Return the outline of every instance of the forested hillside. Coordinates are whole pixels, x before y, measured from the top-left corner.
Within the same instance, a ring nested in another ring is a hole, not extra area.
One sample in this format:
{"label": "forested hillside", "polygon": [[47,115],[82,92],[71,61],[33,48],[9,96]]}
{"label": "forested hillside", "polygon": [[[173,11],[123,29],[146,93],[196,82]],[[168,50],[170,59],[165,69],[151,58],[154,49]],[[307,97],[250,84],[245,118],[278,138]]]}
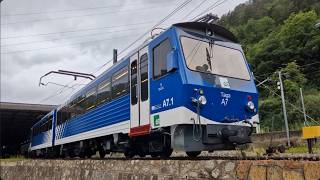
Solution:
{"label": "forested hillside", "polygon": [[284,74],[283,79],[284,83],[285,95],[287,103],[288,118],[290,129],[297,129],[303,126],[304,121],[302,112],[299,88],[303,88],[306,110],[307,114],[320,124],[320,29],[316,28],[315,24],[320,22],[320,0],[251,0],[246,3],[237,6],[234,11],[229,13],[221,18],[219,23],[235,33],[235,34],[243,45],[247,58],[251,65],[258,83],[268,78],[271,79],[259,87],[260,97],[259,107],[260,121],[263,129],[267,131],[271,129],[271,121],[274,116],[274,125],[276,130],[280,130],[284,128],[281,100],[279,96],[280,92],[277,88],[278,74],[279,69]]}

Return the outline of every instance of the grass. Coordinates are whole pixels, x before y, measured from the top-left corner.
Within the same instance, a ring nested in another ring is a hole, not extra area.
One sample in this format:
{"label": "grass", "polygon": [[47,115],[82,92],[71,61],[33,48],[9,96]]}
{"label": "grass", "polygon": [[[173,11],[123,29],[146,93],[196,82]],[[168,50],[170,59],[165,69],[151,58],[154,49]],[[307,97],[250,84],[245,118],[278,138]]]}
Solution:
{"label": "grass", "polygon": [[7,158],[0,159],[1,162],[11,162],[23,160],[27,159],[23,156],[9,156],[11,157]]}
{"label": "grass", "polygon": [[[285,153],[308,153],[308,149],[306,144],[304,145],[299,146],[291,147],[285,151],[287,152]],[[313,144],[313,153],[320,153],[320,142],[319,142],[315,144]]]}

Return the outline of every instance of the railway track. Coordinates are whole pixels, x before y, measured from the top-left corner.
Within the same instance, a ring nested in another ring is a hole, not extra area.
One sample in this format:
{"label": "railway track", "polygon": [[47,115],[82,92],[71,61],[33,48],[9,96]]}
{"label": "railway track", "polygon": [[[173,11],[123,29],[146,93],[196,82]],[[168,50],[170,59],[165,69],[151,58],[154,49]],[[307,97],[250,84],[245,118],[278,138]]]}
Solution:
{"label": "railway track", "polygon": [[194,158],[192,158],[184,156],[177,156],[168,158],[164,158],[156,157],[157,158],[149,157],[137,157],[131,158],[119,157],[115,157],[95,158],[67,158],[59,159],[59,158],[56,160],[69,160],[67,161],[74,160],[147,160],[182,160],[180,161],[189,160],[195,161],[208,160],[246,160],[250,161],[257,160],[283,160],[304,161],[320,161],[320,155],[306,155],[308,156],[302,155],[298,155],[278,156],[245,156],[247,157],[241,156],[235,156],[231,155],[233,156],[201,156]]}

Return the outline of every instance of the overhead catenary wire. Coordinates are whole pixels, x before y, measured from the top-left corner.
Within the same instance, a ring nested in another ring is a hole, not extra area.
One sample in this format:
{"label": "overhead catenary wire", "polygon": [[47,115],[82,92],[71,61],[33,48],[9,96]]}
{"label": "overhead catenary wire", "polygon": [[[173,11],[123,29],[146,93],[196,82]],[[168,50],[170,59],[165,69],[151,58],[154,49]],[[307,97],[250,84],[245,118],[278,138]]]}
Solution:
{"label": "overhead catenary wire", "polygon": [[[265,78],[275,73],[276,72],[269,72],[271,73],[267,73],[256,75],[254,72],[255,76],[254,74],[255,77]],[[305,64],[300,66],[301,65],[297,65],[300,67],[299,68],[305,69],[303,68],[311,65],[319,64],[320,62],[320,61],[314,61],[313,63]]]}
{"label": "overhead catenary wire", "polygon": [[216,1],[216,2],[206,9],[191,19],[190,21],[193,21],[204,14],[213,9],[223,4],[229,0],[222,0],[222,2],[219,0]]}
{"label": "overhead catenary wire", "polygon": [[145,28],[145,26],[137,28],[133,28],[118,30],[111,31],[96,33],[92,34],[88,34],[75,36],[70,36],[58,38],[50,39],[35,41],[31,41],[15,43],[12,43],[0,45],[1,47],[14,46],[18,46],[28,44],[40,43],[47,42],[57,41],[61,40],[70,39],[86,37],[96,36],[101,35],[113,33],[124,32],[128,31],[137,30]]}
{"label": "overhead catenary wire", "polygon": [[201,2],[194,8],[185,15],[181,20],[182,21],[188,17],[190,15],[197,9],[201,7],[199,6],[201,6],[206,2],[209,0],[204,0]]}
{"label": "overhead catenary wire", "polygon": [[133,34],[129,35],[120,37],[110,38],[108,38],[95,40],[80,42],[67,44],[55,46],[41,48],[31,49],[21,50],[5,52],[1,52],[1,54],[9,54],[22,53],[34,51],[45,50],[55,48],[69,47],[81,44],[85,44],[97,42],[113,40],[117,39],[130,38],[134,38],[134,35],[138,35],[139,34],[134,34],[132,35]]}
{"label": "overhead catenary wire", "polygon": [[[144,33],[135,40],[122,50],[120,51],[118,55],[120,55],[129,49],[136,43],[146,35],[154,28],[160,25],[172,16],[181,9],[191,2],[193,0],[187,0],[182,3],[182,4],[177,7],[170,13],[162,19],[150,29]],[[112,59],[111,59],[105,63],[97,68],[92,74],[94,74],[100,71],[100,70],[114,60]],[[46,100],[51,99],[53,97],[57,95],[52,95],[44,99]],[[70,85],[73,81],[67,84],[65,85]]]}
{"label": "overhead catenary wire", "polygon": [[[55,10],[50,11],[34,12],[15,13],[14,14],[8,13],[10,14],[2,14],[1,17],[16,16],[22,16],[33,15],[46,14],[59,13],[83,11],[93,10],[102,9],[113,9],[117,7],[123,7],[123,5],[109,5],[107,6],[100,6],[84,8],[73,9]],[[132,4],[126,4],[126,6],[130,6],[134,5],[135,6],[140,5],[144,5],[140,3],[134,3]],[[159,3],[150,3],[153,4],[161,4]]]}
{"label": "overhead catenary wire", "polygon": [[103,29],[119,28],[124,27],[139,25],[146,24],[150,24],[156,22],[154,21],[146,21],[148,22],[143,21],[145,22],[141,22],[126,24],[120,25],[108,26],[98,27],[86,28],[82,29],[70,30],[55,32],[40,33],[34,34],[21,35],[17,36],[10,36],[0,38],[2,39],[8,39],[19,38],[26,37],[41,36],[57,34],[71,33],[74,32],[87,31]]}
{"label": "overhead catenary wire", "polygon": [[[164,22],[172,16],[182,8],[184,7],[192,1],[193,0],[187,0],[182,3],[182,4],[177,7],[170,13],[162,19],[156,24],[151,28],[144,33],[131,43],[121,51],[120,51],[118,55],[122,54],[123,53],[129,49],[136,43],[140,40],[151,31],[155,28],[162,24]],[[110,62],[113,60],[111,59],[110,61],[105,63],[101,66],[98,69],[95,73],[101,69],[105,66]]]}
{"label": "overhead catenary wire", "polygon": [[[160,6],[156,6],[152,7],[146,7],[138,9],[132,9],[120,11],[114,11],[98,13],[86,14],[85,15],[69,16],[64,17],[48,18],[38,19],[26,21],[20,21],[16,22],[2,23],[1,26],[13,25],[17,24],[28,23],[39,22],[43,21],[46,22],[50,21],[63,20],[77,18],[85,17],[90,16],[96,16],[110,14],[127,13],[138,12],[142,12],[142,10],[158,9],[159,7]],[[174,5],[176,4],[169,4],[169,6],[162,6],[165,7],[169,7]]]}
{"label": "overhead catenary wire", "polygon": [[[255,79],[257,81],[260,83],[261,83],[261,85],[267,89],[275,95],[278,95],[276,96],[281,97],[281,95],[280,95],[266,85],[260,82],[259,80]],[[303,111],[299,110],[301,109],[295,106],[295,105],[291,103],[287,100],[284,101],[293,107],[293,108],[297,110],[301,113],[303,113]],[[306,113],[306,117],[307,117],[314,122],[318,124],[320,123],[318,122],[310,116],[307,114]]]}

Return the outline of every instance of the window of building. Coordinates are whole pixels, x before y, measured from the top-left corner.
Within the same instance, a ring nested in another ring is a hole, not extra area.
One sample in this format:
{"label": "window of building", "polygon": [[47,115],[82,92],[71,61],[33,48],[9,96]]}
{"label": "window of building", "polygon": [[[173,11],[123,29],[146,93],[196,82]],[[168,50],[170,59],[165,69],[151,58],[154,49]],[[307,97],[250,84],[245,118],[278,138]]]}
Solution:
{"label": "window of building", "polygon": [[133,105],[137,104],[138,99],[137,98],[137,60],[134,60],[131,64],[131,104]]}
{"label": "window of building", "polygon": [[153,78],[156,79],[163,76],[163,75],[167,74],[167,56],[170,52],[172,49],[172,47],[169,39],[166,39],[153,49]]}
{"label": "window of building", "polygon": [[126,66],[117,72],[113,74],[112,79],[112,98],[116,98],[121,96],[127,93],[128,91],[129,84],[128,73],[128,67]]}
{"label": "window of building", "polygon": [[148,99],[148,59],[147,52],[140,57],[140,70],[141,78],[140,76],[141,88],[141,101],[144,101]]}
{"label": "window of building", "polygon": [[98,85],[97,94],[97,104],[99,105],[105,102],[107,102],[111,101],[111,82],[109,77],[108,79],[107,79],[103,81]]}

